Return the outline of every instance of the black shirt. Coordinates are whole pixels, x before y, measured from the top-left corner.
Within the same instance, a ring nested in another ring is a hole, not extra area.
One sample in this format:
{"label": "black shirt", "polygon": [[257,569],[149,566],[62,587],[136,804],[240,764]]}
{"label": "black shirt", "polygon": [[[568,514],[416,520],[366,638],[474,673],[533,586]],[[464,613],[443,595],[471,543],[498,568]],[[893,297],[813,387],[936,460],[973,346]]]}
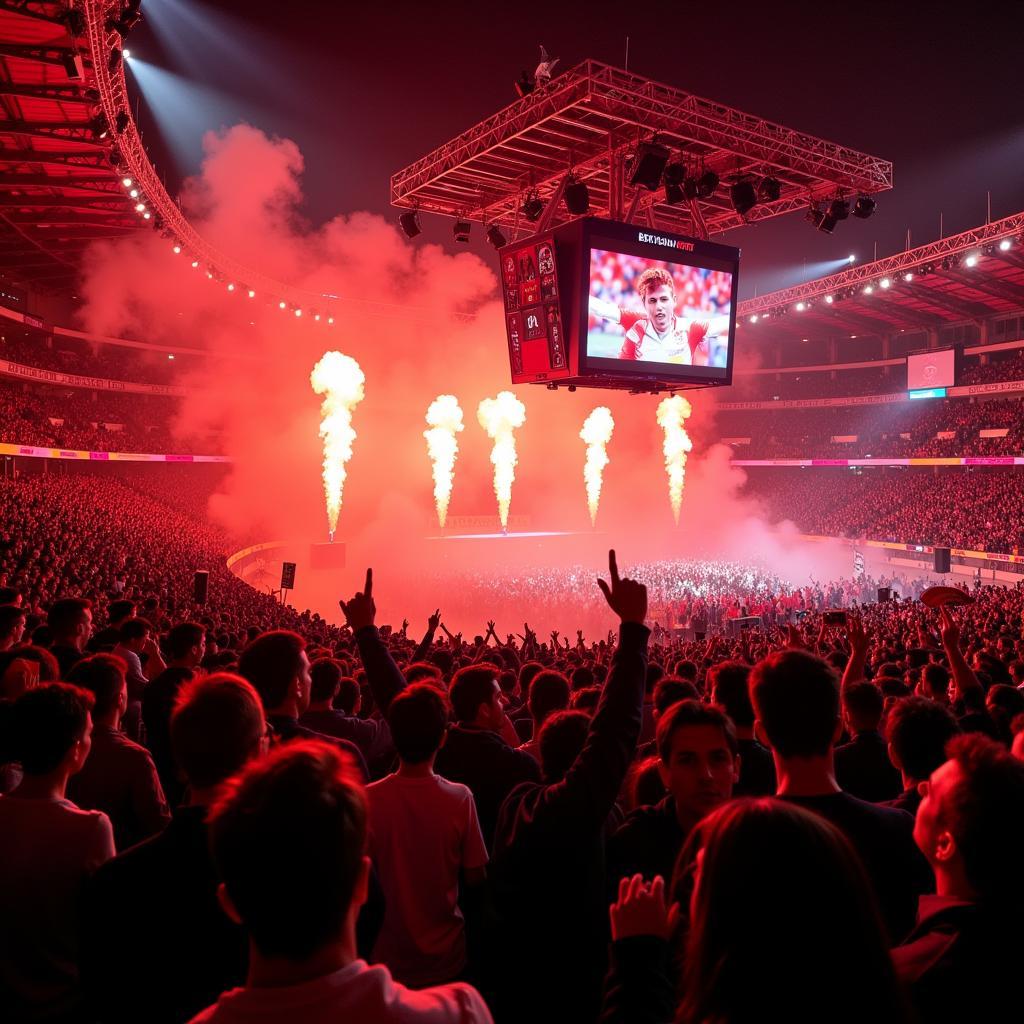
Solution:
{"label": "black shirt", "polygon": [[740,778],[734,789],[734,796],[770,796],[775,794],[777,785],[774,760],[770,751],[757,741],[752,739],[738,739],[738,753],[740,757]]}
{"label": "black shirt", "polygon": [[670,794],[654,806],[640,807],[629,814],[622,826],[610,837],[607,846],[607,877],[609,894],[616,894],[620,879],[639,873],[649,881],[659,874],[663,878],[668,892],[678,855],[688,835],[678,821],[674,799]]}
{"label": "black shirt", "polygon": [[899,795],[902,789],[902,779],[900,773],[890,762],[886,741],[878,732],[873,730],[858,733],[850,742],[836,748],[834,754],[836,780],[843,790],[863,800],[878,803],[894,799]]}

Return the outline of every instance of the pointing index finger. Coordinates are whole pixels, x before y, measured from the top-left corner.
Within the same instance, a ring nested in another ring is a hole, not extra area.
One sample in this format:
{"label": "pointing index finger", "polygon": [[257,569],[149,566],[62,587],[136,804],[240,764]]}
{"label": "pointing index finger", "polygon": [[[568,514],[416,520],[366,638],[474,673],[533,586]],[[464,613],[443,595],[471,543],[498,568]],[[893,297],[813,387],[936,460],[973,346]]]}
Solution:
{"label": "pointing index finger", "polygon": [[368,568],[366,572],[366,576],[364,590],[364,594],[367,598],[372,596],[373,580],[373,572],[372,568]]}
{"label": "pointing index finger", "polygon": [[615,550],[611,549],[609,552],[609,571],[611,580],[613,585],[618,583],[620,579],[618,570]]}

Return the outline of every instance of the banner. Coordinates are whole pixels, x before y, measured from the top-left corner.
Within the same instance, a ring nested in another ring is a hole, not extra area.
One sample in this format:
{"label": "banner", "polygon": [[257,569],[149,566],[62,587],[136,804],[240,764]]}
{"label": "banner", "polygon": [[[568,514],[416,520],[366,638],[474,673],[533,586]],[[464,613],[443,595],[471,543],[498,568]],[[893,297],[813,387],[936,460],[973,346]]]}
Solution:
{"label": "banner", "polygon": [[861,467],[884,466],[1013,466],[1024,465],[1024,457],[1019,456],[987,457],[931,457],[909,458],[863,458],[841,459],[768,459],[760,460],[732,459],[731,464],[743,467]]}
{"label": "banner", "polygon": [[12,377],[37,383],[109,392],[130,393],[180,397],[187,393],[184,387],[177,385],[165,385],[113,380],[65,373],[54,370],[32,367],[6,360],[0,360],[0,375]]}
{"label": "banner", "polygon": [[67,460],[187,463],[229,463],[233,461],[231,457],[218,455],[168,454],[70,450],[5,443],[0,443],[0,455],[8,455],[35,458],[47,458]]}

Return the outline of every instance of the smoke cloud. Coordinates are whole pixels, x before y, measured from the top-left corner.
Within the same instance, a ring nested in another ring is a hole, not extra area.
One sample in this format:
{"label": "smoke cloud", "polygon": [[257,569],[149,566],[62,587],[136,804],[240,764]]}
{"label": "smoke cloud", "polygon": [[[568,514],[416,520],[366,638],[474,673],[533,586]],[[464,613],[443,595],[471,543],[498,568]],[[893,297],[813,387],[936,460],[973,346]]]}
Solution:
{"label": "smoke cloud", "polygon": [[[622,567],[643,559],[766,553],[793,580],[799,561],[762,521],[758,508],[738,497],[743,478],[720,448],[691,458],[678,527],[665,500],[663,436],[656,419],[657,398],[604,391],[599,396],[615,420],[616,459],[604,470],[600,528],[595,530],[579,496],[579,429],[597,396],[528,386],[513,389],[526,409],[526,421],[516,432],[515,530],[558,530],[574,534],[542,545],[506,538],[481,544],[437,539],[433,468],[423,448],[423,412],[438,394],[452,395],[467,409],[508,386],[508,357],[495,273],[476,255],[408,241],[385,218],[365,212],[342,213],[323,225],[309,224],[302,215],[302,157],[295,144],[242,124],[205,136],[202,172],[183,190],[183,208],[205,239],[258,272],[323,295],[320,323],[279,310],[274,296],[247,297],[244,281],[231,293],[154,234],[93,247],[81,287],[81,323],[92,332],[206,349],[213,358],[194,361],[174,424],[179,438],[218,437],[235,460],[209,512],[243,542],[280,539],[299,551],[324,537],[320,400],[310,387],[309,371],[328,350],[356,359],[366,378],[366,395],[354,417],[358,436],[347,470],[334,545],[346,544],[347,568],[331,574],[306,572],[301,558],[294,603],[337,619],[337,597],[354,592],[367,565],[374,565],[381,622],[426,614],[442,602],[433,574],[466,569],[486,572],[533,563],[606,565],[607,547],[616,546]],[[467,429],[460,438],[459,485],[452,493],[448,517],[471,516],[497,526],[490,439],[483,429]],[[700,427],[711,417],[711,397],[695,391],[690,427]]]}

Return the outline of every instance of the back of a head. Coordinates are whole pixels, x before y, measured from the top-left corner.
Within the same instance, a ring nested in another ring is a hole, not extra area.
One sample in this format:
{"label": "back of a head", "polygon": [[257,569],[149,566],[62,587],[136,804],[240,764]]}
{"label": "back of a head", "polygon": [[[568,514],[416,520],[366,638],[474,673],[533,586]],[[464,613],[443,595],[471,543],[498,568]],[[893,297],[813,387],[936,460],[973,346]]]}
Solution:
{"label": "back of a head", "polygon": [[542,664],[536,661],[527,661],[520,667],[518,677],[519,692],[522,696],[528,694],[531,683],[535,676],[541,672],[543,668]]}
{"label": "back of a head", "polygon": [[568,708],[570,700],[570,684],[563,673],[551,669],[540,671],[533,676],[529,686],[528,709],[536,725],[540,726],[552,713]]}
{"label": "back of a head", "polygon": [[662,676],[654,688],[653,702],[654,708],[659,715],[663,715],[674,705],[685,700],[700,700],[700,694],[695,684],[678,676]]}
{"label": "back of a head", "polygon": [[602,694],[602,688],[598,686],[592,686],[587,688],[574,691],[571,696],[570,707],[575,710],[580,710],[592,716],[598,708]]}
{"label": "back of a head", "polygon": [[896,701],[890,708],[886,720],[886,736],[906,776],[913,780],[924,781],[946,760],[945,750],[949,740],[959,733],[959,726],[952,712],[945,706],[925,697],[909,696]]}
{"label": "back of a head", "polygon": [[152,626],[148,620],[139,617],[125,619],[119,629],[119,642],[125,644],[142,639],[153,631]]}
{"label": "back of a head", "polygon": [[108,620],[111,625],[117,625],[124,619],[133,615],[135,610],[135,603],[130,600],[122,599],[113,601],[109,605],[107,611]]}
{"label": "back of a head", "polygon": [[342,676],[342,668],[338,661],[329,657],[321,657],[313,661],[310,669],[311,683],[310,698],[312,702],[333,701]]}
{"label": "back of a head", "polygon": [[753,725],[755,718],[754,710],[751,703],[749,685],[750,669],[748,665],[733,660],[716,664],[708,672],[708,686],[713,702],[723,708],[738,728],[748,728]]}
{"label": "back of a head", "polygon": [[65,598],[55,601],[47,613],[47,624],[55,640],[63,640],[75,634],[82,616],[86,610],[91,610],[92,604],[88,599],[80,598]]}
{"label": "back of a head", "polygon": [[950,676],[948,670],[942,665],[935,663],[928,663],[922,670],[922,682],[928,695],[935,699],[943,700],[947,695]]}
{"label": "back of a head", "polygon": [[94,697],[89,691],[66,683],[55,682],[38,686],[26,692],[14,702],[10,718],[12,751],[27,776],[40,776],[49,774],[58,767],[73,745],[84,735],[89,714],[94,704]]}
{"label": "back of a head", "polygon": [[[731,801],[709,815],[690,836],[679,863],[695,863],[698,850],[703,849],[693,916],[686,941],[684,998],[676,1019],[692,1024],[710,1021],[782,1020],[804,1024],[820,1021],[903,1021],[905,1013],[871,886],[860,861],[845,837],[822,817],[785,802],[766,798]],[[793,985],[779,986],[780,977],[793,977]],[[765,927],[770,928],[770,941],[765,942]]]}
{"label": "back of a head", "polygon": [[1024,879],[1019,865],[1024,851],[1024,763],[1009,753],[1004,746],[978,733],[968,733],[951,739],[946,753],[960,766],[960,779],[944,799],[941,813],[943,821],[953,835],[962,858],[967,879],[978,894],[980,901],[993,908],[1018,913],[1024,910]]}
{"label": "back of a head", "polygon": [[229,896],[259,953],[302,962],[340,937],[361,873],[366,844],[366,798],[355,767],[337,748],[323,742],[296,742],[277,748],[266,757],[255,760],[228,784],[224,797],[215,805],[210,820],[211,851]]}
{"label": "back of a head", "polygon": [[334,709],[350,716],[355,715],[361,699],[361,692],[359,684],[352,676],[344,675],[339,681],[338,690],[333,702]]}
{"label": "back of a head", "polygon": [[860,681],[848,685],[842,692],[842,703],[852,727],[859,731],[872,731],[878,729],[884,710],[884,698],[880,689],[870,682]]}
{"label": "back of a head", "polygon": [[839,718],[839,692],[838,679],[833,669],[820,658],[801,650],[787,649],[767,656],[755,665],[750,676],[751,701],[770,746],[782,758],[802,758],[825,757],[832,746]]}
{"label": "back of a head", "polygon": [[495,665],[485,662],[463,667],[456,672],[449,691],[449,696],[456,721],[460,723],[472,722],[476,718],[481,706],[494,698],[494,684],[498,677],[499,671]]}
{"label": "back of a head", "polygon": [[680,678],[691,682],[696,683],[698,679],[698,666],[692,659],[684,659],[676,663],[674,674]]}
{"label": "back of a head", "polygon": [[299,634],[286,630],[276,630],[261,634],[246,647],[239,658],[239,674],[251,683],[262,700],[265,710],[275,709],[285,701],[291,684],[301,667],[301,655],[306,643]]}
{"label": "back of a head", "polygon": [[565,710],[553,713],[542,726],[538,738],[542,775],[546,783],[551,784],[563,779],[584,747],[592,719],[586,712],[578,710]]}
{"label": "back of a head", "polygon": [[395,748],[401,760],[408,764],[422,764],[434,756],[442,744],[448,725],[448,707],[442,694],[435,686],[428,683],[414,683],[399,693],[390,704],[387,718]]}
{"label": "back of a head", "polygon": [[265,728],[262,705],[254,687],[241,677],[227,673],[219,673],[193,679],[185,684],[178,694],[170,722],[171,749],[176,762],[193,788],[208,789],[221,783],[239,771],[258,750]]}
{"label": "back of a head", "polygon": [[595,684],[595,677],[592,668],[586,665],[580,665],[573,669],[571,676],[571,689],[575,691],[588,688]]}
{"label": "back of a head", "polygon": [[108,654],[102,653],[90,656],[77,662],[68,673],[67,682],[88,690],[93,694],[95,702],[93,714],[96,719],[101,719],[117,707],[125,686],[126,664],[121,658]]}
{"label": "back of a head", "polygon": [[662,666],[654,662],[649,662],[646,669],[645,684],[645,695],[653,694],[655,688],[658,682],[665,674]]}

